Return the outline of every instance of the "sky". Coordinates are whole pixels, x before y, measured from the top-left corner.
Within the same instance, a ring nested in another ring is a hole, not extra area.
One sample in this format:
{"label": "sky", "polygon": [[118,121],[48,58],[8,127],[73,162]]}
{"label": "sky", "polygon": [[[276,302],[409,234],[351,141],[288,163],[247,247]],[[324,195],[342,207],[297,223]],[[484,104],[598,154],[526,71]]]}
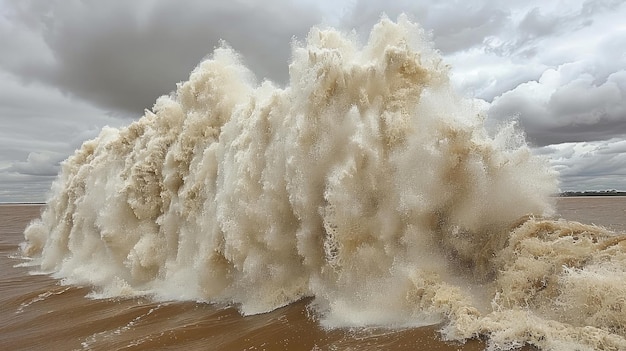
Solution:
{"label": "sky", "polygon": [[518,121],[535,153],[546,156],[560,174],[561,190],[626,190],[626,20],[626,1],[622,0],[464,0],[445,1],[415,0],[380,1],[368,0],[219,1],[113,0],[102,1],[78,0],[0,0],[0,190],[0,202],[43,202],[61,164],[83,141],[96,137],[103,126],[122,127],[141,117],[144,110],[152,107],[157,97],[174,91],[177,82],[186,80],[194,67],[224,40],[240,54],[259,80],[269,79],[284,87],[287,80],[292,40],[304,40],[311,26],[332,26],[347,32],[354,31],[363,41],[383,13],[394,20],[403,12],[427,31],[450,68],[452,81],[460,95],[483,100],[487,110],[487,125],[497,125],[510,120]]}

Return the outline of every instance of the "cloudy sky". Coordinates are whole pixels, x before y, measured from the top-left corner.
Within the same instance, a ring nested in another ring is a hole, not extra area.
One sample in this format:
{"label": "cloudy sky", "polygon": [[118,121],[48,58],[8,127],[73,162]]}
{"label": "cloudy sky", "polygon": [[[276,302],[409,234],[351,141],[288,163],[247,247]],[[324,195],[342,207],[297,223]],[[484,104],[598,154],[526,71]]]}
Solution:
{"label": "cloudy sky", "polygon": [[437,48],[452,67],[453,84],[465,95],[484,100],[489,104],[488,123],[495,124],[505,120],[517,119],[537,153],[548,156],[561,175],[561,190],[581,190],[626,189],[626,0],[530,0],[526,1],[480,0],[451,1],[409,0],[389,1],[369,0],[219,1],[113,0],[101,1],[55,0],[25,1],[0,0],[0,202],[42,201],[63,160],[85,140],[95,137],[102,126],[123,126],[140,117],[160,95],[169,93],[223,39],[239,52],[259,79],[267,78],[282,84],[286,83],[292,38],[304,39],[311,26],[321,24],[355,31],[364,38],[383,12],[393,19],[404,12],[430,32]]}

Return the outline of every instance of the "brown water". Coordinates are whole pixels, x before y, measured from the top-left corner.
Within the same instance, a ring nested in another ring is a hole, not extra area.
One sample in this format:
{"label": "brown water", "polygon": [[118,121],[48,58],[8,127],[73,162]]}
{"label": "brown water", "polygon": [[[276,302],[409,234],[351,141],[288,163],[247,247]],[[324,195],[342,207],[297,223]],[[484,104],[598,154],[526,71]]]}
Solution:
{"label": "brown water", "polygon": [[558,212],[563,218],[575,220],[585,223],[603,226],[613,231],[620,232],[626,232],[626,197],[617,196],[613,197],[596,197],[591,196],[587,197],[569,197],[559,198],[557,205]]}
{"label": "brown water", "polygon": [[[374,329],[324,330],[307,311],[307,301],[301,301],[268,313],[242,317],[235,308],[187,302],[155,303],[143,298],[127,299],[92,299],[85,296],[91,291],[84,287],[65,286],[51,277],[31,274],[32,268],[14,266],[20,263],[18,245],[23,239],[23,231],[29,221],[39,215],[41,207],[37,205],[1,205],[0,213],[0,350],[143,350],[166,349],[205,350],[366,350],[370,349],[415,350],[483,350],[486,344],[479,340],[470,340],[464,344],[441,342],[436,326],[398,330]],[[626,231],[626,197],[575,197],[557,199],[558,213],[565,219],[597,224],[618,231]]]}

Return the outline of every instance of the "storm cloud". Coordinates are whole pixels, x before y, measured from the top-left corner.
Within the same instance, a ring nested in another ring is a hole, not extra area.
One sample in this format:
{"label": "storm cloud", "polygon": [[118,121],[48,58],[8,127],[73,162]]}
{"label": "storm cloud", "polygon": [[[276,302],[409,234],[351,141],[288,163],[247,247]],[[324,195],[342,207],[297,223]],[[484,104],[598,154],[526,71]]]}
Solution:
{"label": "storm cloud", "polygon": [[[146,108],[151,108],[156,98],[173,90],[178,82],[186,79],[190,71],[223,40],[242,54],[247,65],[261,78],[269,78],[282,82],[287,82],[291,38],[295,36],[304,37],[311,26],[319,22],[322,17],[316,8],[277,1],[251,2],[245,1],[221,2],[200,0],[181,3],[168,1],[27,1],[16,3],[16,7],[7,15],[9,21],[3,25],[8,35],[2,36],[18,49],[2,59],[8,70],[28,81],[39,81],[58,88],[67,93],[106,109],[138,115]],[[10,34],[23,38],[27,45],[16,45]],[[28,60],[21,60],[22,56],[29,56]]]}

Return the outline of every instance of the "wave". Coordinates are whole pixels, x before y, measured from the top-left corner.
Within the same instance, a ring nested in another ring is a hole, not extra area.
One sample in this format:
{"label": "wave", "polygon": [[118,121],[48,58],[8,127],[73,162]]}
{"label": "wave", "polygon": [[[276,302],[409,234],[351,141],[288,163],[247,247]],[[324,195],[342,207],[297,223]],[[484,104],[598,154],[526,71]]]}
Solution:
{"label": "wave", "polygon": [[484,128],[484,112],[471,100],[456,95],[449,81],[449,70],[420,27],[401,15],[396,22],[384,18],[374,26],[365,45],[336,30],[312,28],[304,44],[294,44],[289,85],[283,89],[268,81],[258,83],[236,53],[224,43],[169,95],[158,99],[152,111],[123,129],[105,127],[97,138],[88,141],[64,162],[41,217],[26,228],[23,254],[35,258],[43,269],[71,284],[88,284],[99,297],[150,295],[159,300],[190,300],[237,305],[243,314],[263,313],[311,296],[310,308],[325,327],[381,326],[394,328],[443,323],[443,337],[457,341],[478,336],[489,338],[491,347],[512,348],[527,342],[543,349],[598,348],[625,349],[626,260],[623,238],[598,228],[570,222],[541,219],[554,213],[549,195],[555,193],[559,182],[545,159],[534,156],[514,124],[504,125],[492,136]]}

